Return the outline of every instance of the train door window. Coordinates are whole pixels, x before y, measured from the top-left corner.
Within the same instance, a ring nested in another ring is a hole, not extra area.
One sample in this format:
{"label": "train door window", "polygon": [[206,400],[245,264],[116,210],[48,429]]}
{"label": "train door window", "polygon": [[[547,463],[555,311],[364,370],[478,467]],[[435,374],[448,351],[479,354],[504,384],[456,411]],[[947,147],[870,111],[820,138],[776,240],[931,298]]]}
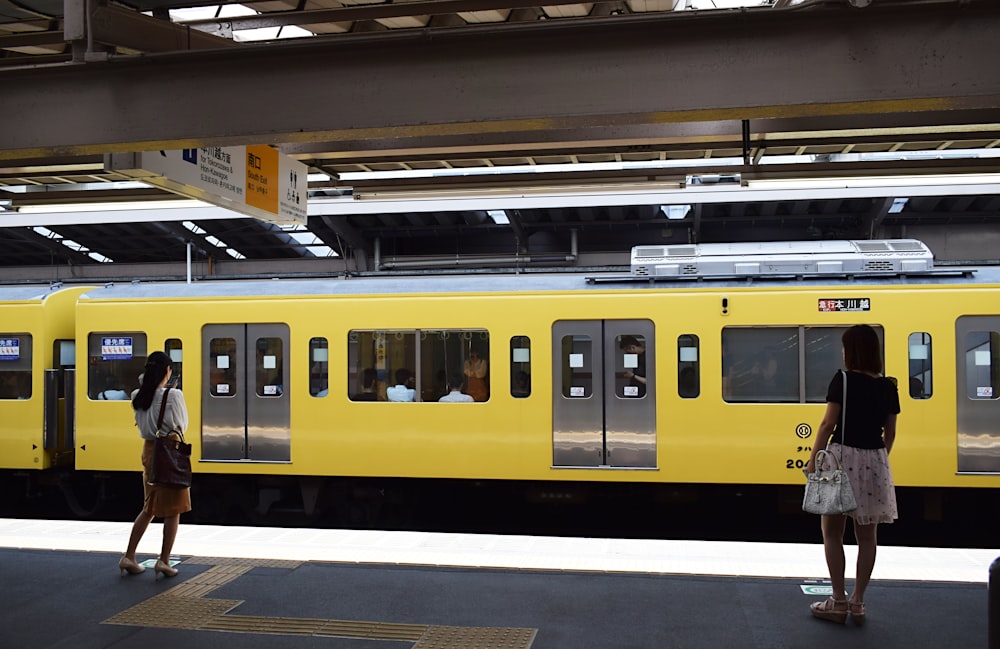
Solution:
{"label": "train door window", "polygon": [[562,383],[562,396],[572,399],[581,398],[589,398],[593,393],[593,343],[590,336],[582,335],[563,336],[561,343]]}
{"label": "train door window", "polygon": [[930,334],[923,332],[910,333],[908,340],[909,386],[910,397],[914,399],[929,399],[932,394],[932,369],[931,338]]}
{"label": "train door window", "polygon": [[730,402],[799,402],[799,327],[765,327],[737,328],[727,327],[722,331],[723,361],[723,391],[725,399]]}
{"label": "train door window", "polygon": [[352,392],[362,385],[366,370],[373,369],[377,380],[376,401],[416,401],[421,395],[420,375],[417,371],[419,349],[416,343],[416,331],[393,331],[389,330],[367,331],[354,330],[348,333],[348,381],[349,397],[353,401],[372,400],[361,392]]}
{"label": "train door window", "polygon": [[261,397],[274,397],[281,396],[284,391],[284,378],[282,374],[284,365],[283,352],[283,344],[281,338],[275,337],[261,337],[256,339],[255,345],[256,367],[255,375],[256,379],[256,394]]}
{"label": "train door window", "polygon": [[143,371],[148,354],[146,334],[138,332],[93,332],[88,337],[88,381],[87,393],[91,400],[127,400],[132,390],[138,386],[139,376]]}
{"label": "train door window", "polygon": [[1000,397],[997,390],[998,376],[1000,372],[1000,361],[997,354],[1000,349],[1000,333],[988,331],[971,331],[965,335],[966,396],[970,399],[977,400],[991,400]]}
{"label": "train door window", "polygon": [[75,359],[76,345],[75,340],[69,339],[58,339],[53,342],[53,349],[54,369],[61,370],[56,373],[57,379],[57,398],[64,398],[66,391],[66,374],[63,370],[73,370],[76,365],[76,357]]}
{"label": "train door window", "polygon": [[683,398],[697,398],[700,393],[700,368],[699,339],[697,335],[687,334],[678,337],[678,395]]}
{"label": "train door window", "polygon": [[237,379],[238,365],[237,343],[234,338],[226,337],[222,338],[212,338],[209,342],[209,358],[210,362],[209,379],[209,391],[212,397],[228,398],[236,396],[238,389],[238,383]]}
{"label": "train door window", "polygon": [[32,391],[32,336],[28,334],[0,333],[0,399],[8,400],[27,399],[31,397]]}
{"label": "train door window", "polygon": [[513,336],[510,340],[510,384],[511,396],[518,398],[524,398],[531,395],[531,365],[530,338],[526,336]]}
{"label": "train door window", "polygon": [[616,378],[615,395],[621,398],[643,398],[646,394],[646,345],[645,338],[638,334],[626,334],[616,336],[615,346],[619,353],[616,358]]}
{"label": "train door window", "polygon": [[172,369],[171,381],[172,385],[178,389],[183,389],[183,361],[182,344],[180,339],[169,339],[165,341],[164,349],[171,361]]}
{"label": "train door window", "polygon": [[328,393],[329,377],[329,351],[327,338],[321,337],[315,337],[310,339],[309,346],[309,387],[310,395],[314,397],[326,397]]}

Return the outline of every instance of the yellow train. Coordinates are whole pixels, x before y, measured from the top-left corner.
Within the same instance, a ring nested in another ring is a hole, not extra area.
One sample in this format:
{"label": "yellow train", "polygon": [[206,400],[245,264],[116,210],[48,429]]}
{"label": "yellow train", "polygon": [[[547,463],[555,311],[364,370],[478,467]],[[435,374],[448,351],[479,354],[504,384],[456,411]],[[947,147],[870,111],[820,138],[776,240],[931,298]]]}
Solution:
{"label": "yellow train", "polygon": [[[205,502],[239,486],[240,497],[259,514],[293,493],[307,513],[323,506],[326,484],[337,479],[508,481],[527,485],[620,484],[649,485],[799,485],[829,384],[842,362],[840,335],[856,322],[872,324],[883,339],[886,374],[898,380],[902,410],[892,464],[899,487],[997,489],[1000,479],[1000,268],[943,272],[906,264],[900,269],[853,269],[828,249],[791,263],[736,245],[710,253],[667,246],[634,250],[632,275],[623,277],[546,274],[352,278],[113,285],[45,290],[17,288],[0,289],[0,422],[0,467],[10,472],[71,470],[99,480],[138,472],[140,448],[129,401],[118,398],[136,388],[147,354],[158,349],[170,354],[189,408],[196,484],[202,512],[228,507]],[[24,400],[10,387],[21,380],[32,386]]]}

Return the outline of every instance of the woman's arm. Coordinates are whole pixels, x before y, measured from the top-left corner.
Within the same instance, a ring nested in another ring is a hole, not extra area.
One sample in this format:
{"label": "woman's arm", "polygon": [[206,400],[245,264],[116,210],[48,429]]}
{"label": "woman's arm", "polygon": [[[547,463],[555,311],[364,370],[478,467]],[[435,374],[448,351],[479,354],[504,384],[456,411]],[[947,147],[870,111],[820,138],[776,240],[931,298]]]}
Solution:
{"label": "woman's arm", "polygon": [[897,414],[893,414],[888,415],[883,427],[883,440],[886,448],[887,454],[891,452],[895,440],[896,432]]}
{"label": "woman's arm", "polygon": [[824,450],[833,434],[836,423],[840,420],[841,404],[834,402],[827,402],[827,407],[818,429],[805,471],[812,474],[816,470],[815,463],[816,456],[820,450]]}

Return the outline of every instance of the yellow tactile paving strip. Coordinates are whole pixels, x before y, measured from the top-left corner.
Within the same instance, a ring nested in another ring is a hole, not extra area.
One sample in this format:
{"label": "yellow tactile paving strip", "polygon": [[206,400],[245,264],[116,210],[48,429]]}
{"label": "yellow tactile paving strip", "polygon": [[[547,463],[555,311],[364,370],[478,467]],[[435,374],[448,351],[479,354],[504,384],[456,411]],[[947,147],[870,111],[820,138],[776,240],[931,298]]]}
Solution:
{"label": "yellow tactile paving strip", "polygon": [[243,601],[206,598],[209,593],[258,567],[267,567],[296,569],[301,563],[294,561],[201,557],[184,560],[187,565],[208,565],[213,566],[200,574],[191,576],[175,586],[104,621],[105,624],[242,633],[343,637],[378,640],[413,641],[413,649],[530,649],[538,630],[527,628],[477,627],[460,627],[323,619],[252,616],[228,614]]}

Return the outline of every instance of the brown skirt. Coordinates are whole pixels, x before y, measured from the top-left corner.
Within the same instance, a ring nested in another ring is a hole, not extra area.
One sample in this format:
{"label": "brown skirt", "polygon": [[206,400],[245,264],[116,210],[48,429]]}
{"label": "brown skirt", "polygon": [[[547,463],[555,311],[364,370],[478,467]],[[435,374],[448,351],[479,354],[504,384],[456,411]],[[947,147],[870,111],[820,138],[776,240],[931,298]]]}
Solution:
{"label": "brown skirt", "polygon": [[143,511],[155,517],[165,518],[185,513],[192,510],[189,488],[176,488],[150,485],[148,479],[155,444],[154,440],[145,440],[142,453],[144,500]]}

